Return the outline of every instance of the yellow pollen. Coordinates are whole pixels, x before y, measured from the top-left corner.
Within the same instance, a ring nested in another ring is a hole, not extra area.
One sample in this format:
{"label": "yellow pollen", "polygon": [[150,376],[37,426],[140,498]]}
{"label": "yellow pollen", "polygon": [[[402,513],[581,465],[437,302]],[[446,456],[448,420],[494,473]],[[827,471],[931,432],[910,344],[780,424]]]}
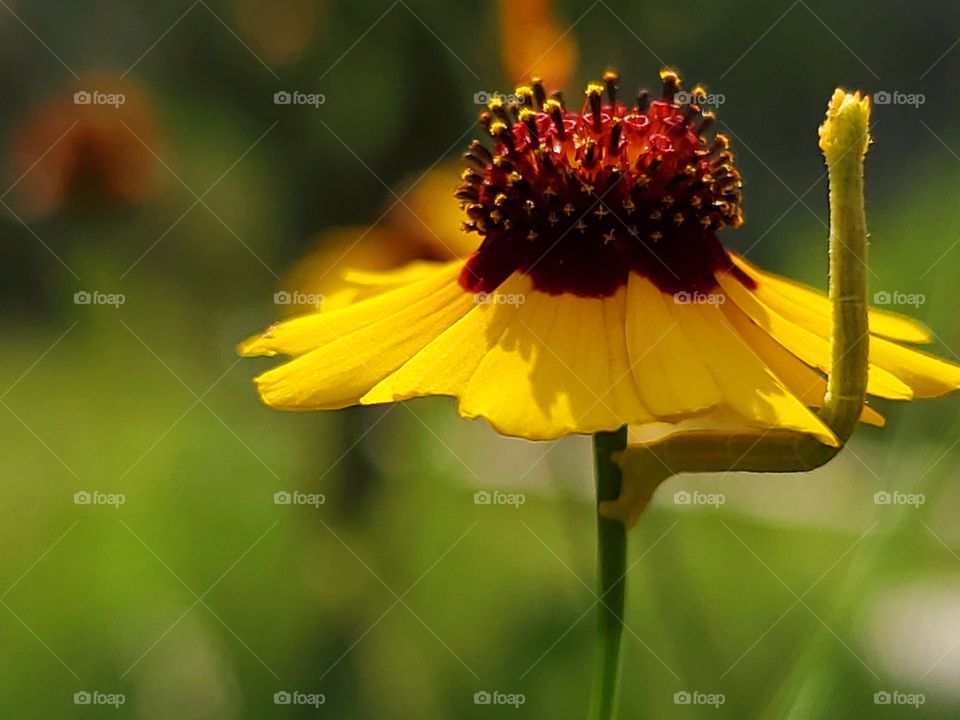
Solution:
{"label": "yellow pollen", "polygon": [[535,119],[537,113],[529,107],[524,107],[519,110],[518,117],[519,120],[524,123],[531,119]]}

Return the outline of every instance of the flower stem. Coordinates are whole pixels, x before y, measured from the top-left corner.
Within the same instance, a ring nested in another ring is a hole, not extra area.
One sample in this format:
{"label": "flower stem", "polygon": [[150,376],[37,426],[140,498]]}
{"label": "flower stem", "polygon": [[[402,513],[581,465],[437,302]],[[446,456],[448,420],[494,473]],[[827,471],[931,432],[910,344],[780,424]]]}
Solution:
{"label": "flower stem", "polygon": [[[616,714],[620,673],[621,643],[625,598],[626,550],[626,528],[622,522],[598,515],[598,585],[599,611],[597,621],[597,645],[593,692],[588,720],[612,720]],[[611,457],[613,453],[621,451],[626,447],[627,431],[625,427],[617,431],[597,433],[594,437],[594,450],[596,474],[597,503],[616,500],[620,493],[622,479],[621,470]]]}

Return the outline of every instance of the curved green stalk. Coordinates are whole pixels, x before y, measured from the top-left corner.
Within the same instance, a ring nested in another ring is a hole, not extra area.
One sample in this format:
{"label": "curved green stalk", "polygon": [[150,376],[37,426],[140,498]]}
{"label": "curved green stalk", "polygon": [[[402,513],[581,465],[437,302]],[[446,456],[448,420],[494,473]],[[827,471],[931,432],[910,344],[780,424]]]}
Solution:
{"label": "curved green stalk", "polygon": [[[609,720],[615,717],[619,687],[621,643],[625,597],[626,551],[626,526],[618,521],[598,516],[598,593],[597,644],[593,692],[589,716],[590,720]],[[597,433],[594,437],[597,503],[615,501],[620,495],[622,480],[621,470],[613,460],[612,455],[626,447],[627,431],[625,426],[618,431]]]}
{"label": "curved green stalk", "polygon": [[[667,478],[678,472],[748,471],[757,472],[791,472],[812,470],[833,459],[849,439],[860,417],[866,393],[869,345],[867,298],[867,233],[864,200],[863,167],[869,140],[870,99],[837,90],[830,102],[826,120],[820,129],[820,146],[827,160],[830,188],[830,297],[833,308],[833,333],[831,366],[824,405],[817,413],[839,441],[833,448],[808,435],[782,430],[761,433],[744,430],[735,432],[697,431],[674,435],[657,442],[631,447],[618,458],[627,479],[624,496],[603,509],[609,515],[632,525],[641,510],[635,503],[646,494],[651,474]],[[640,490],[631,488],[639,482]]]}

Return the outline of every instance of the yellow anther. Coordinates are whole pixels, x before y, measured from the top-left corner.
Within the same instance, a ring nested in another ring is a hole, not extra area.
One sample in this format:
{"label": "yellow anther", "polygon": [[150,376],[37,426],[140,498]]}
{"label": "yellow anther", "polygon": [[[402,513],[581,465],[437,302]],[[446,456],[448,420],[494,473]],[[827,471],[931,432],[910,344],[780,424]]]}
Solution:
{"label": "yellow anther", "polygon": [[524,107],[519,110],[518,117],[520,121],[525,123],[529,120],[535,119],[537,113],[532,109],[528,107]]}

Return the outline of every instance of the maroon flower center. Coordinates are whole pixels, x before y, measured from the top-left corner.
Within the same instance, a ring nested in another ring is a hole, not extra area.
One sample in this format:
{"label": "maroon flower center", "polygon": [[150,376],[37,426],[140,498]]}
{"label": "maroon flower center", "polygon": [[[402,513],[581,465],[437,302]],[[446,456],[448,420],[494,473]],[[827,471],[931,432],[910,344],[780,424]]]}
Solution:
{"label": "maroon flower center", "polygon": [[725,135],[706,136],[715,119],[696,102],[707,91],[699,86],[690,93],[680,93],[680,79],[674,71],[663,70],[661,99],[649,101],[646,91],[640,92],[632,109],[617,101],[617,73],[607,72],[603,84],[590,84],[582,112],[568,112],[559,93],[548,99],[540,82],[518,89],[511,99],[494,98],[479,120],[493,139],[492,150],[474,140],[465,156],[469,165],[457,194],[469,218],[463,229],[480,234],[484,240],[462,269],[460,283],[471,292],[491,292],[517,270],[531,277],[534,287],[550,294],[570,293],[590,297],[609,296],[626,283],[630,271],[645,276],[666,293],[708,291],[717,285],[713,275],[720,270],[740,274],[716,236],[721,227],[742,225],[741,182]]}

